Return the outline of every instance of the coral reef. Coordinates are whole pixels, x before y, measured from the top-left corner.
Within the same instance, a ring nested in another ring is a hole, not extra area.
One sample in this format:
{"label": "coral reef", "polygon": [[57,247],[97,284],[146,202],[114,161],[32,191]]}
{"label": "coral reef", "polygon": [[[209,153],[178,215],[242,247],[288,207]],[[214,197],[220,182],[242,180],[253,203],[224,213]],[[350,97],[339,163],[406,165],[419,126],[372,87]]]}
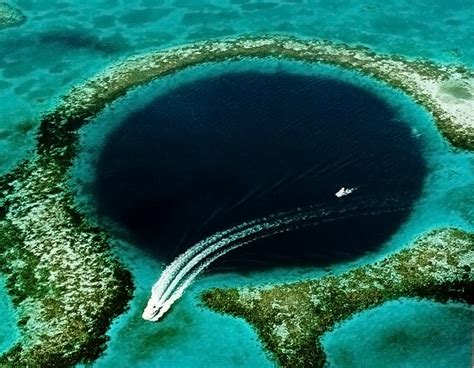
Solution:
{"label": "coral reef", "polygon": [[26,16],[18,9],[6,3],[0,3],[0,30],[5,28],[14,27],[22,24],[26,20]]}
{"label": "coral reef", "polygon": [[[455,147],[474,150],[474,72],[462,66],[437,65],[426,61],[408,60],[395,56],[376,54],[364,48],[322,41],[303,41],[292,38],[272,36],[274,37],[244,38],[203,42],[128,58],[108,68],[98,75],[72,90],[54,112],[45,118],[41,127],[44,133],[53,128],[59,133],[54,140],[44,140],[40,142],[42,148],[55,146],[64,147],[63,141],[78,124],[93,116],[111,102],[133,88],[159,78],[199,64],[246,58],[262,58],[269,57],[296,60],[311,63],[324,63],[351,69],[373,77],[407,93],[431,113],[439,129]],[[45,138],[51,138],[51,134],[41,134]]]}
{"label": "coral reef", "polygon": [[206,292],[202,296],[203,303],[214,310],[243,318],[255,327],[264,345],[274,356],[280,365],[286,367],[323,367],[326,360],[320,341],[321,336],[355,313],[401,297],[416,297],[429,298],[441,301],[456,300],[472,304],[474,292],[474,275],[471,268],[474,260],[474,233],[466,233],[456,229],[444,229],[432,232],[421,238],[411,247],[401,251],[372,265],[367,265],[337,276],[327,276],[317,280],[306,281],[283,285],[256,288],[216,289]]}
{"label": "coral reef", "polygon": [[88,225],[72,207],[72,199],[66,190],[55,162],[41,156],[23,164],[1,181],[0,189],[0,271],[6,275],[6,286],[19,315],[21,339],[13,348],[0,357],[0,366],[69,366],[81,361],[93,361],[103,350],[106,342],[105,334],[113,317],[123,312],[132,293],[131,276],[111,254],[105,233]]}

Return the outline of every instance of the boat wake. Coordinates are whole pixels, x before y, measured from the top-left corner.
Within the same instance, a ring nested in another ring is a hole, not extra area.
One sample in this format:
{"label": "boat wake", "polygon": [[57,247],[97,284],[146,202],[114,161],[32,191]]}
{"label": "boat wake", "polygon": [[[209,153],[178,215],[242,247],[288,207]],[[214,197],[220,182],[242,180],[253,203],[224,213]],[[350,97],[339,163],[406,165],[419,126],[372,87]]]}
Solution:
{"label": "boat wake", "polygon": [[383,213],[398,212],[407,209],[399,205],[398,201],[393,199],[380,201],[372,197],[361,197],[347,205],[344,201],[334,205],[329,208],[325,208],[321,206],[312,206],[275,214],[248,222],[217,233],[199,242],[174,259],[165,269],[158,280],[152,288],[151,296],[142,315],[145,320],[158,321],[183,294],[196,278],[211,264],[220,257],[237,248],[255,241],[282,233],[316,225],[357,216],[377,215]]}

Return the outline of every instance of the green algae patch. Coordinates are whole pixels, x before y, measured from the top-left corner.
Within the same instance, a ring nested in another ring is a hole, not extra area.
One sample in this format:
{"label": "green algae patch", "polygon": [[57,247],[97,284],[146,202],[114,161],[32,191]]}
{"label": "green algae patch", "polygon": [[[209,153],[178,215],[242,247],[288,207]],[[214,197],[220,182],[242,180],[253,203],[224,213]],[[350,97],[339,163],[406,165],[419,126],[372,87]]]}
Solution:
{"label": "green algae patch", "polygon": [[407,297],[428,298],[443,302],[454,300],[472,304],[474,292],[474,276],[471,268],[474,257],[474,234],[454,229],[445,229],[432,232],[419,239],[414,245],[372,265],[367,265],[337,276],[329,276],[319,279],[269,287],[255,288],[214,289],[203,294],[202,301],[208,307],[216,311],[243,318],[255,328],[262,342],[282,367],[323,367],[326,361],[320,338],[327,332],[333,330],[336,325],[354,314],[379,305],[387,301]]}
{"label": "green algae patch", "polygon": [[18,9],[6,3],[0,3],[0,30],[7,28],[18,26],[26,21],[26,16]]}

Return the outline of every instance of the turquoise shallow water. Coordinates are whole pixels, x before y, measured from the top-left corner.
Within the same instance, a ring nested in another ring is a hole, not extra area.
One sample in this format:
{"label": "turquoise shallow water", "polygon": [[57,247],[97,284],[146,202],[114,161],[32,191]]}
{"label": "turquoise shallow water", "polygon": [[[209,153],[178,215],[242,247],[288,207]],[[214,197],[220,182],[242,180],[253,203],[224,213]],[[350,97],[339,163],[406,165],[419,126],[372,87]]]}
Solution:
{"label": "turquoise shallow water", "polygon": [[0,353],[6,351],[16,342],[19,337],[19,332],[16,324],[17,320],[16,315],[12,306],[11,301],[7,293],[6,293],[4,280],[0,276]]}
{"label": "turquoise shallow water", "polygon": [[[92,184],[96,160],[109,133],[125,113],[139,108],[166,91],[188,81],[210,74],[214,75],[230,70],[240,71],[251,70],[271,72],[285,70],[309,75],[316,74],[347,81],[357,84],[389,101],[410,124],[412,134],[422,141],[423,151],[429,171],[425,180],[423,192],[410,216],[396,233],[375,253],[370,253],[352,262],[330,266],[332,273],[338,273],[360,264],[377,260],[410,243],[423,231],[442,226],[456,226],[472,230],[474,226],[471,205],[474,161],[471,154],[452,151],[437,131],[427,113],[404,95],[370,79],[338,68],[305,65],[301,63],[266,60],[201,66],[177,74],[136,90],[114,104],[82,131],[82,149],[73,171],[73,185],[76,189],[78,204],[93,217],[94,204],[89,191]],[[163,265],[122,242],[118,242],[121,255],[132,270],[137,284],[137,294],[132,303],[130,311],[116,321],[110,332],[111,339],[110,346],[105,355],[95,364],[100,368],[115,365],[126,366],[134,362],[146,366],[157,364],[174,367],[217,367],[225,365],[240,367],[259,367],[272,366],[272,362],[262,351],[254,332],[242,321],[212,313],[199,306],[199,292],[211,287],[244,286],[297,280],[324,275],[329,269],[301,268],[289,268],[246,274],[220,274],[201,277],[173,307],[162,323],[152,324],[142,321],[140,315],[149,296],[149,289],[156,280]],[[445,323],[455,325],[459,322],[459,314],[449,314],[440,326],[435,318],[430,320],[434,329],[443,328]],[[396,350],[391,359],[409,365],[417,359],[403,354],[403,350]],[[373,358],[373,365],[389,366],[384,355],[378,355]],[[434,343],[438,352],[443,349],[443,339]],[[393,329],[389,325],[385,331],[382,326],[374,335]],[[452,361],[463,359],[450,351]],[[421,316],[426,316],[430,311],[420,310]],[[411,314],[416,315],[418,309],[413,308]],[[431,344],[425,352],[430,355]],[[247,357],[240,360],[235,357]]]}
{"label": "turquoise shallow water", "polygon": [[[366,368],[379,367],[383,366],[388,367],[430,367],[434,368],[455,367],[469,367],[471,362],[473,315],[473,310],[456,304],[442,304],[426,301],[419,301],[407,299],[403,299],[399,301],[388,302],[381,306],[364,312],[343,323],[333,331],[325,335],[322,341],[328,357],[329,367]],[[404,360],[399,359],[404,356]]]}
{"label": "turquoise shallow water", "polygon": [[[40,113],[53,106],[57,99],[71,87],[97,72],[110,63],[136,53],[209,38],[258,33],[278,33],[367,45],[377,51],[431,59],[442,63],[450,62],[474,65],[474,55],[468,47],[474,43],[474,29],[471,18],[474,13],[474,2],[462,0],[415,2],[408,0],[369,1],[301,0],[271,1],[221,0],[130,0],[52,1],[17,0],[10,1],[25,12],[29,20],[21,27],[0,31],[0,173],[6,171],[29,152]],[[133,273],[137,286],[136,295],[128,312],[116,320],[109,333],[111,339],[106,354],[93,365],[99,367],[157,366],[170,367],[268,367],[274,365],[262,349],[254,331],[242,321],[213,313],[199,306],[198,294],[209,287],[255,285],[321,276],[328,271],[321,269],[288,269],[249,274],[222,274],[203,277],[191,287],[162,324],[145,323],[140,317],[150,289],[163,266],[126,243],[117,241],[116,248]],[[315,68],[296,63],[289,64],[270,61],[257,65],[253,62],[196,68],[136,90],[98,118],[97,122],[84,130],[84,148],[77,172],[78,200],[83,208],[93,212],[88,190],[98,149],[122,111],[136,108],[157,94],[184,81],[231,68],[276,70],[286,68],[303,73],[321,73],[357,83],[389,100],[408,117],[414,135],[424,142],[424,154],[429,165],[423,193],[408,220],[376,253],[366,255],[350,263],[333,265],[331,271],[337,273],[354,266],[378,259],[410,243],[421,232],[440,226],[456,226],[473,231],[474,227],[474,159],[472,154],[452,151],[436,130],[425,112],[404,95],[352,73],[333,68]],[[424,367],[423,353],[454,367],[465,360],[467,333],[463,328],[471,315],[463,309],[424,302],[390,303],[355,318],[326,338],[326,346],[335,367],[342,367],[349,355],[353,366],[361,366],[364,358],[372,366],[399,366]],[[0,352],[18,338],[14,316],[0,286]],[[406,345],[381,346],[396,333],[411,337],[410,355]],[[360,342],[348,352],[342,348],[350,336]],[[429,344],[421,344],[429,329],[436,332]],[[454,350],[448,338],[457,339],[459,348]]]}
{"label": "turquoise shallow water", "polygon": [[274,366],[263,351],[255,333],[248,325],[239,320],[219,315],[197,305],[196,297],[205,289],[217,285],[246,285],[248,278],[233,274],[223,274],[208,278],[193,286],[185,296],[175,305],[177,313],[158,324],[145,322],[141,317],[142,309],[149,297],[149,286],[156,281],[157,271],[162,267],[158,262],[150,258],[129,244],[118,242],[116,245],[125,261],[132,271],[137,288],[129,312],[116,320],[109,333],[111,339],[107,352],[92,366],[101,368],[114,367],[128,367],[132,366],[149,367],[270,367]]}

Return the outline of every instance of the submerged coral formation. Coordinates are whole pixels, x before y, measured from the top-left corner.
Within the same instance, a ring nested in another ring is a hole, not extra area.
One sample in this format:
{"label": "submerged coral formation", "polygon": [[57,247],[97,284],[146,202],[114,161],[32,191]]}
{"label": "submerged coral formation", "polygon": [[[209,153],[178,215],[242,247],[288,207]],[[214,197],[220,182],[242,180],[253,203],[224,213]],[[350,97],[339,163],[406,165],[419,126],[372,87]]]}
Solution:
{"label": "submerged coral formation", "polygon": [[[155,79],[201,63],[257,57],[271,57],[330,64],[356,70],[398,87],[412,96],[431,112],[444,135],[457,147],[474,149],[472,90],[473,72],[461,67],[436,65],[420,61],[408,61],[398,57],[377,55],[363,48],[317,41],[300,41],[292,38],[264,37],[205,42],[130,58],[113,66],[71,91],[54,110],[43,117],[39,128],[37,149],[34,155],[0,180],[0,271],[7,275],[7,287],[20,318],[21,341],[0,357],[0,365],[15,366],[63,366],[93,360],[103,351],[106,331],[113,317],[122,313],[131,297],[132,284],[130,275],[113,256],[105,232],[90,225],[74,207],[71,192],[67,185],[68,171],[77,150],[77,130],[107,105],[131,89]],[[302,283],[294,289],[289,286],[269,290],[288,311],[273,315],[276,321],[263,328],[262,338],[270,349],[276,352],[281,362],[298,362],[298,355],[303,359],[323,359],[317,347],[307,345],[325,329],[354,312],[399,295],[415,294],[463,296],[461,287],[471,278],[464,260],[471,237],[451,231],[441,236],[460,246],[457,250],[432,237],[423,241],[435,243],[401,253],[387,263],[354,271],[349,278],[327,278],[323,281]],[[240,291],[214,291],[206,296],[207,303],[226,311],[247,313],[250,305],[259,306],[250,293],[249,306],[230,309],[229,298],[240,300]],[[314,318],[315,306],[331,305],[331,300],[340,302],[347,296],[357,309],[351,308],[348,302],[337,304],[332,315],[320,314],[318,327],[303,331],[302,326],[311,326],[306,318]],[[372,287],[370,292],[349,293],[354,283],[363,284],[364,279],[380,282],[380,289]],[[287,313],[295,318],[290,326],[281,324],[271,329]],[[255,325],[267,321],[258,310],[255,314]],[[324,296],[325,301],[319,304],[310,298],[311,294]],[[307,313],[297,314],[305,306],[311,307]],[[296,345],[285,347],[281,343],[294,341]],[[256,289],[256,295],[268,295]],[[349,282],[347,288],[338,282]],[[397,273],[396,266],[404,270]]]}
{"label": "submerged coral formation", "polygon": [[255,327],[264,345],[272,352],[279,363],[285,367],[323,367],[325,363],[325,355],[320,342],[321,336],[355,313],[402,297],[416,297],[431,298],[439,301],[456,300],[473,304],[474,286],[474,276],[472,269],[474,258],[474,233],[466,233],[456,229],[446,229],[433,232],[419,239],[414,245],[372,265],[367,265],[337,276],[327,276],[320,279],[270,287],[229,289],[214,289],[203,294],[202,299],[205,305],[217,311],[243,318]]}
{"label": "submerged coral formation", "polygon": [[13,27],[17,26],[21,24],[26,20],[26,16],[18,9],[6,3],[0,3],[0,30],[6,28]]}
{"label": "submerged coral formation", "polygon": [[113,257],[107,243],[107,236],[101,230],[87,226],[79,214],[72,209],[72,199],[65,189],[62,172],[57,163],[44,156],[40,156],[22,165],[1,182],[0,220],[0,271],[6,275],[6,285],[19,314],[20,340],[14,347],[0,357],[0,366],[66,366],[82,361],[94,360],[102,352],[106,341],[105,333],[113,317],[122,312],[131,296],[132,286],[130,274]]}
{"label": "submerged coral formation", "polygon": [[[148,53],[144,55],[131,57],[113,66],[72,90],[55,112],[45,119],[42,125],[42,129],[49,129],[49,125],[65,124],[61,130],[67,131],[79,121],[92,116],[118,97],[123,95],[130,89],[159,78],[199,64],[246,58],[261,58],[270,57],[295,60],[311,63],[324,63],[354,70],[373,77],[405,92],[426,108],[432,115],[439,129],[454,146],[474,151],[474,71],[462,66],[437,65],[426,61],[414,60],[407,60],[397,56],[375,54],[365,48],[332,43],[327,41],[310,41],[291,38],[275,37],[243,38],[197,43],[168,50]],[[58,144],[62,146],[61,140],[65,137],[58,135],[55,143],[44,142],[45,145]]]}

